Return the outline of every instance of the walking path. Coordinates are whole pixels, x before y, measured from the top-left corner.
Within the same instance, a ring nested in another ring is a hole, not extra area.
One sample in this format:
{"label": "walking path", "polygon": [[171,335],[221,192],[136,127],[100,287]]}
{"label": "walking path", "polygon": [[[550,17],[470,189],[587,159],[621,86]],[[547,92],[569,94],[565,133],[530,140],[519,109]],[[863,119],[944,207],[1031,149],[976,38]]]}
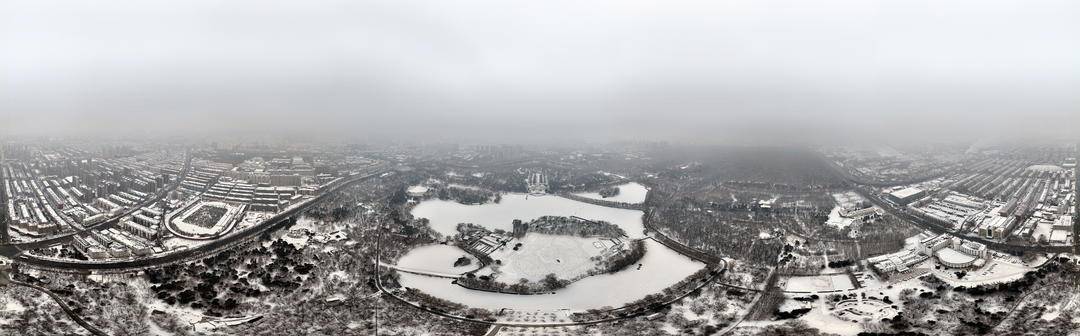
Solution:
{"label": "walking path", "polygon": [[461,275],[459,274],[445,273],[428,271],[409,268],[397,266],[392,264],[384,263],[380,261],[378,265],[384,267],[394,269],[401,272],[419,275],[435,277],[441,278],[458,279]]}

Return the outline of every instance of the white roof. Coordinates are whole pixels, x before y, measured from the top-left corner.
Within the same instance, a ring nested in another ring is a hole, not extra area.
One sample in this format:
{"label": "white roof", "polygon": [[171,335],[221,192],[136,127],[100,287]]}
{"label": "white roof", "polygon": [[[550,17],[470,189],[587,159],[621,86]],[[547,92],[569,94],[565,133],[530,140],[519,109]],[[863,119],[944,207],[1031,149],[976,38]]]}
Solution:
{"label": "white roof", "polygon": [[953,264],[963,264],[972,262],[976,257],[969,255],[965,254],[950,247],[946,247],[936,252],[936,256],[941,260],[946,263]]}
{"label": "white roof", "polygon": [[903,199],[910,197],[923,191],[919,188],[913,187],[909,187],[897,191],[891,192],[892,196]]}

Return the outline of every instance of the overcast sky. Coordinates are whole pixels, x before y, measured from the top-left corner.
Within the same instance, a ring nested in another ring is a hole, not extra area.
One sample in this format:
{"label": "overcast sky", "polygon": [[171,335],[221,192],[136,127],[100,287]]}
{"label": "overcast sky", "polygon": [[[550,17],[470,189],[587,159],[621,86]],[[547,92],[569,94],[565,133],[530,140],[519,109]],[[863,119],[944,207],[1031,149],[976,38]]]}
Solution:
{"label": "overcast sky", "polygon": [[246,1],[95,1],[3,0],[0,11],[0,134],[136,135],[303,134],[365,138],[395,136],[440,140],[519,141],[558,139],[674,140],[700,142],[787,142],[823,139],[990,137],[998,135],[1075,135],[1080,124],[1080,1],[909,0],[527,1]]}

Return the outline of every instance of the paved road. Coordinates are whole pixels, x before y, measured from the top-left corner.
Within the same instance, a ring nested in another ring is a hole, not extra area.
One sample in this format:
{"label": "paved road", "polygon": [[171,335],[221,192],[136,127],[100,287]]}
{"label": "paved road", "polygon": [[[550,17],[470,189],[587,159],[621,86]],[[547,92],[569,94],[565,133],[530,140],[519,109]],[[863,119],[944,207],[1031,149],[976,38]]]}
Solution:
{"label": "paved road", "polygon": [[460,274],[453,274],[449,273],[435,272],[413,269],[402,267],[396,265],[385,263],[379,262],[379,266],[393,269],[399,272],[407,273],[425,276],[440,278],[453,279],[457,279],[463,275]]}
{"label": "paved road", "polygon": [[498,334],[501,330],[504,327],[500,325],[492,325],[491,327],[485,335],[486,336],[494,336]]}

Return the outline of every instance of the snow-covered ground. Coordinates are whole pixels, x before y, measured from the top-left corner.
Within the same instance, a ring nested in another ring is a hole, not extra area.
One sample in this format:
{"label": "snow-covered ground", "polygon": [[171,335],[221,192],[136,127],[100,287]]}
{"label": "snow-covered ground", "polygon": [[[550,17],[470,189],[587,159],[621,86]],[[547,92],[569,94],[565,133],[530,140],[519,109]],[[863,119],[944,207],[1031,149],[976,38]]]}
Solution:
{"label": "snow-covered ground", "polygon": [[879,321],[884,318],[890,318],[897,314],[898,310],[891,307],[891,305],[880,300],[874,299],[864,299],[858,298],[851,300],[843,301],[837,304],[833,313],[837,317],[854,322],[862,322],[863,320],[872,321]]}
{"label": "snow-covered ground", "polygon": [[498,229],[512,231],[512,220],[517,219],[528,221],[545,215],[562,216],[576,216],[591,220],[605,221],[618,225],[632,238],[644,237],[642,219],[643,211],[620,209],[600,206],[551,195],[539,196],[523,194],[503,194],[501,202],[478,205],[465,205],[457,202],[432,199],[421,202],[411,212],[416,218],[427,218],[432,229],[445,236],[451,236],[456,234],[457,223],[473,223],[493,230]]}
{"label": "snow-covered ground", "polygon": [[791,277],[784,280],[786,283],[785,291],[807,292],[815,292],[839,290],[847,290],[855,287],[852,283],[848,275],[844,274],[833,274],[835,275],[805,276]]}
{"label": "snow-covered ground", "polygon": [[800,318],[800,320],[806,323],[810,327],[815,328],[822,332],[826,333],[842,335],[856,335],[864,330],[859,324],[846,321],[836,317],[824,307],[826,304],[817,304],[810,312]]}
{"label": "snow-covered ground", "polygon": [[600,171],[599,173],[604,175],[607,176],[612,176],[616,177],[620,179],[626,179],[626,177],[622,175],[617,174],[604,171]]}
{"label": "snow-covered ground", "polygon": [[256,211],[252,211],[248,210],[244,215],[243,219],[236,224],[235,230],[242,230],[247,228],[252,227],[272,217],[273,217],[274,213],[268,212]]}
{"label": "snow-covered ground", "polygon": [[619,188],[619,193],[614,196],[605,198],[600,195],[599,192],[592,192],[576,193],[575,195],[588,198],[607,201],[616,202],[635,204],[639,204],[645,201],[648,191],[646,187],[636,182],[627,183],[615,186],[615,187]]}
{"label": "snow-covered ground", "polygon": [[694,261],[671,250],[652,240],[646,240],[647,254],[641,259],[642,268],[632,267],[617,273],[592,276],[573,283],[553,294],[525,295],[503,294],[471,290],[452,284],[449,279],[445,279],[405,273],[399,273],[402,286],[418,289],[429,294],[473,307],[497,310],[503,308],[522,310],[540,310],[551,311],[566,309],[577,311],[608,306],[617,307],[660,291],[683,279],[704,267],[702,263]]}
{"label": "snow-covered ground", "polygon": [[21,312],[25,310],[26,308],[22,304],[15,300],[6,300],[4,307],[4,311],[13,312]]}
{"label": "snow-covered ground", "polygon": [[193,326],[194,331],[203,333],[227,326],[234,326],[239,325],[253,321],[261,317],[261,315],[256,315],[254,316],[250,316],[226,318],[206,318],[203,322],[195,323]]}
{"label": "snow-covered ground", "polygon": [[0,292],[0,325],[5,325],[14,321],[15,317],[16,316],[26,310],[27,308],[20,303],[14,296],[9,294],[6,290],[5,292]]}
{"label": "snow-covered ground", "polygon": [[481,187],[470,185],[459,184],[453,183],[451,183],[446,186],[449,188],[453,188],[462,189],[475,190],[486,191],[487,189]]}
{"label": "snow-covered ground", "polygon": [[[242,213],[242,208],[228,203],[216,201],[202,201],[202,202],[190,208],[178,216],[172,218],[167,226],[171,230],[175,229],[174,234],[181,235],[194,236],[202,238],[217,236],[231,231],[235,223],[234,218]],[[217,218],[212,226],[207,227],[189,222],[192,220],[191,216],[209,207],[225,209],[225,213],[221,217]]]}
{"label": "snow-covered ground", "polygon": [[[602,256],[608,256],[620,250],[610,239],[602,238],[584,238],[575,236],[553,235],[530,233],[520,240],[513,240],[505,246],[489,254],[493,259],[501,260],[503,265],[499,267],[500,274],[496,277],[502,282],[512,284],[523,278],[533,282],[541,280],[548,274],[554,274],[561,279],[572,279],[585,274],[596,267],[599,261],[592,258]],[[513,246],[519,243],[523,244],[517,251],[513,251]]]}
{"label": "snow-covered ground", "polygon": [[837,206],[832,209],[826,222],[827,225],[833,226],[838,229],[842,230],[850,226],[854,223],[855,219],[842,217],[840,214],[841,206]]}
{"label": "snow-covered ground", "polygon": [[146,300],[149,302],[146,302],[148,310],[153,311],[155,310],[164,312],[169,315],[175,317],[179,320],[190,325],[202,322],[206,317],[202,311],[184,306],[170,305],[160,300]]}
{"label": "snow-covered ground", "polygon": [[306,247],[310,239],[310,238],[305,232],[301,231],[288,231],[290,232],[280,238],[286,242],[294,246],[299,249]]}
{"label": "snow-covered ground", "polygon": [[[536,310],[531,311],[511,310],[507,309],[500,318],[500,321],[509,322],[534,324],[545,323],[564,323],[571,322],[570,316],[572,313],[567,310],[548,311]],[[527,329],[520,332],[522,334],[529,332],[536,334],[537,330],[531,329]],[[546,335],[548,334],[542,333],[538,335]],[[510,328],[505,328],[502,330],[507,330]],[[514,335],[512,332],[510,335]]]}
{"label": "snow-covered ground", "polygon": [[834,193],[830,195],[836,202],[838,207],[853,207],[859,202],[866,200],[857,193],[853,191],[848,191],[841,193]]}

